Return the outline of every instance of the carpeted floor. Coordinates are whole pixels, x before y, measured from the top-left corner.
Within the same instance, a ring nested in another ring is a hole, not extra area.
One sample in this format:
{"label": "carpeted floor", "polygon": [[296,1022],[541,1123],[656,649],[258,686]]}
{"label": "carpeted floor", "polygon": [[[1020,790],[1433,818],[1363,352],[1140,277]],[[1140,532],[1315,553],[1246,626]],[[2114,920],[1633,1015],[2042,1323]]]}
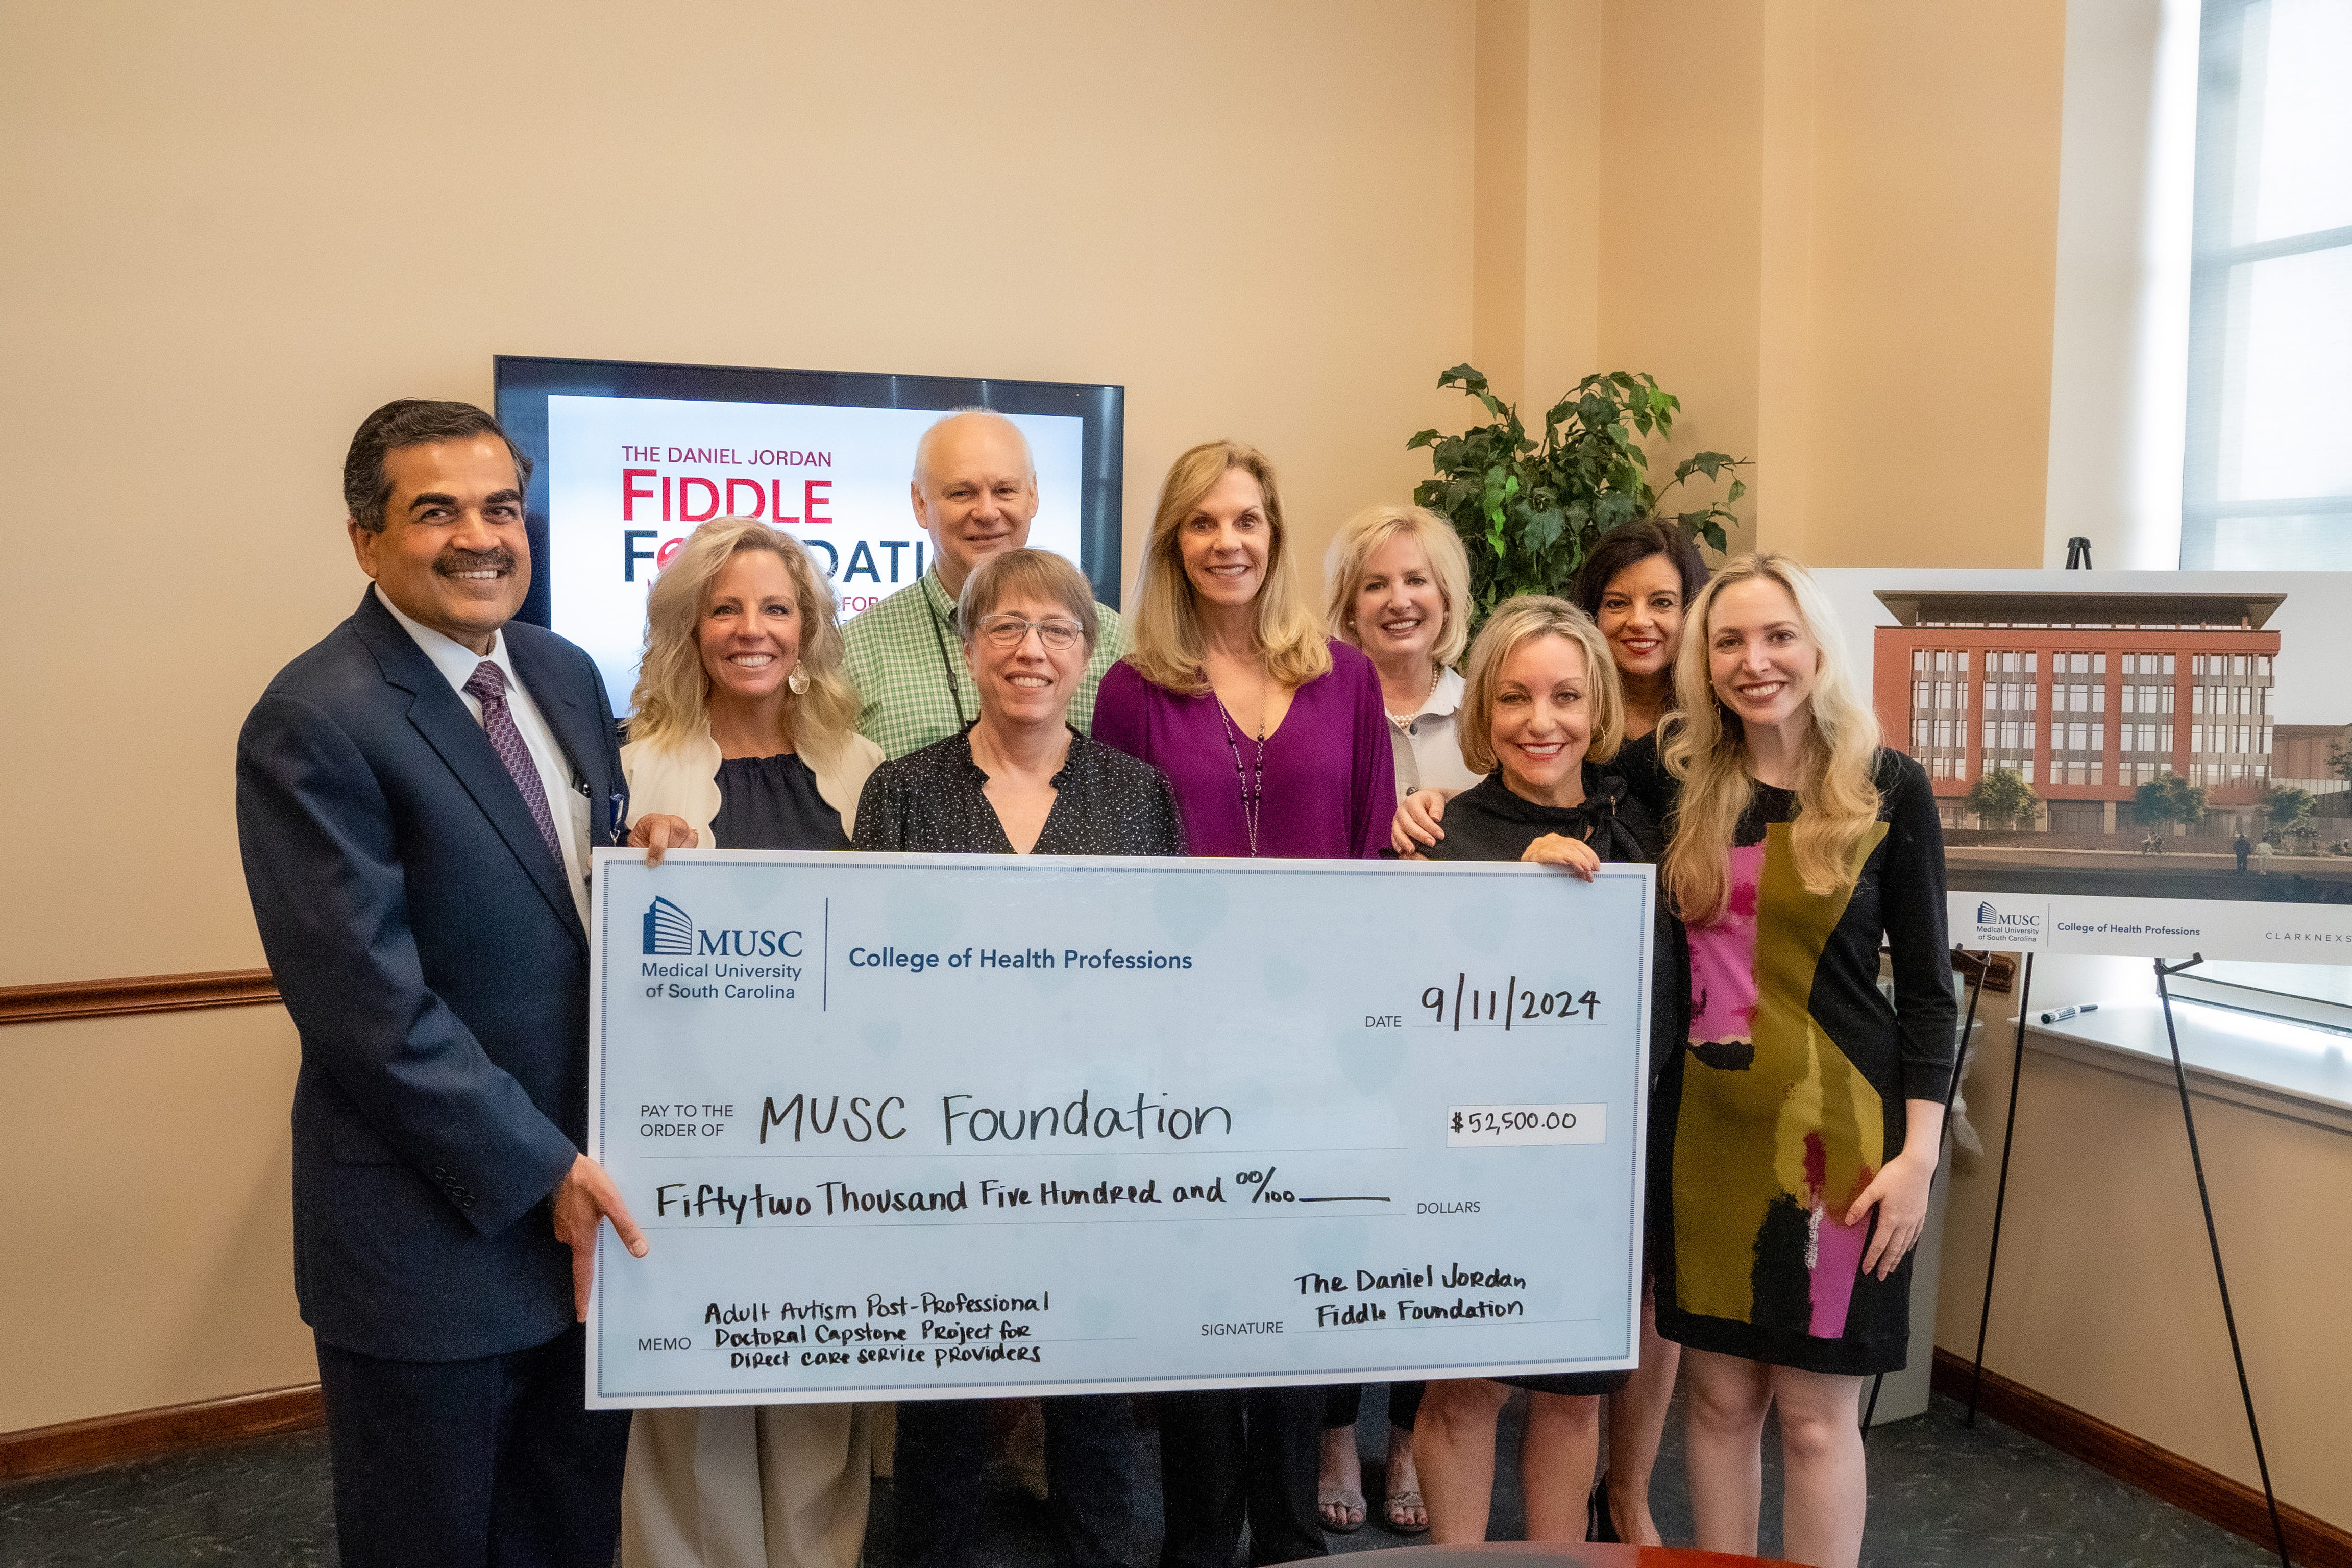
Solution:
{"label": "carpeted floor", "polygon": [[[1939,1397],[1927,1415],[1875,1430],[1869,1440],[1871,1512],[1864,1561],[1871,1568],[2004,1568],[2071,1564],[2112,1568],[2253,1568],[2271,1560],[2260,1549],[1984,1418],[1969,1430],[1958,1405]],[[260,1439],[63,1477],[0,1483],[0,1563],[8,1568],[164,1568],[188,1564],[333,1565],[336,1557],[323,1434],[313,1432]],[[992,1492],[987,1517],[978,1522],[991,1568],[1047,1563],[1038,1508],[1016,1492]],[[1654,1487],[1654,1510],[1670,1542],[1689,1540],[1690,1520],[1675,1421]],[[1497,1495],[1490,1535],[1506,1540],[1518,1534],[1523,1516],[1512,1464],[1517,1429],[1516,1405],[1505,1414]],[[1377,1510],[1385,1403],[1376,1394],[1366,1397],[1360,1430],[1368,1457],[1366,1488]],[[893,1568],[888,1483],[877,1484],[867,1568]],[[1352,1535],[1328,1538],[1338,1553],[1405,1544],[1375,1521]],[[1131,1562],[1150,1564],[1158,1535],[1157,1488],[1150,1488]],[[1766,1554],[1777,1547],[1777,1469],[1768,1440]],[[1139,1477],[1157,1474],[1152,1437],[1144,1432],[1135,1457]]]}

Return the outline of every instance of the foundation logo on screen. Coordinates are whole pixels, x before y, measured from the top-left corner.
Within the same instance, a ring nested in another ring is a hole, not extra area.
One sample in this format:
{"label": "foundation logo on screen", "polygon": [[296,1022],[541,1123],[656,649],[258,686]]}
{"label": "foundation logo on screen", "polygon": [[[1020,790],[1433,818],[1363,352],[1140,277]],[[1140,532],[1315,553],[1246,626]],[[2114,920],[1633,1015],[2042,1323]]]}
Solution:
{"label": "foundation logo on screen", "polygon": [[645,913],[643,928],[643,952],[647,956],[692,956],[695,951],[695,927],[692,920],[683,909],[665,898],[656,897]]}

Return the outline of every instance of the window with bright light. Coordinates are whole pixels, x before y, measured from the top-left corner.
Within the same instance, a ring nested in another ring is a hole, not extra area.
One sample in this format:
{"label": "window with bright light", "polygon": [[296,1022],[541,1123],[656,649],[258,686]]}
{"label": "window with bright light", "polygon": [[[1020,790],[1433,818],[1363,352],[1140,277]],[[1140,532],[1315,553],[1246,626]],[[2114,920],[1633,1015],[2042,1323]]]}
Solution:
{"label": "window with bright light", "polygon": [[2181,567],[2185,569],[2337,569],[2352,567],[2352,4],[2346,0],[2205,0],[2200,47]]}

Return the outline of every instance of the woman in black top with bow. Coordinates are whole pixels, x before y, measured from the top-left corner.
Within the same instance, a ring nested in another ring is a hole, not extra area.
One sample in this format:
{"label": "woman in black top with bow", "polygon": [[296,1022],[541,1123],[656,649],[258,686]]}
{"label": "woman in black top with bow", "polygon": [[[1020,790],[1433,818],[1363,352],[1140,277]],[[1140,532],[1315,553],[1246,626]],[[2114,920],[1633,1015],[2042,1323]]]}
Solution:
{"label": "woman in black top with bow", "polygon": [[[1623,708],[1607,646],[1589,616],[1562,599],[1524,595],[1507,602],[1492,615],[1470,652],[1460,734],[1465,763],[1485,781],[1449,801],[1442,837],[1416,858],[1544,862],[1589,879],[1602,862],[1654,862],[1662,844],[1654,819],[1629,795],[1623,782],[1594,767],[1616,751]],[[1496,1419],[1513,1385],[1531,1391],[1520,1466],[1529,1541],[1582,1541],[1598,1450],[1600,1396],[1623,1387],[1628,1373],[1431,1382],[1416,1426],[1416,1449],[1434,1542],[1484,1541],[1493,1483]],[[1662,913],[1654,949],[1652,1071],[1679,1035],[1686,988],[1680,940]]]}

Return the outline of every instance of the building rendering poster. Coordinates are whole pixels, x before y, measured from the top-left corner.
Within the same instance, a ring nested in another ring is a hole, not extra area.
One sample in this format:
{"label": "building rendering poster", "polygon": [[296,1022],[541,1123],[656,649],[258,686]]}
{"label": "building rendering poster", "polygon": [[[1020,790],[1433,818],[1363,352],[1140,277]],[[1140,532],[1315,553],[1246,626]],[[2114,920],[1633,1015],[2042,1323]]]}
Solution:
{"label": "building rendering poster", "polygon": [[1820,572],[1887,743],[1914,756],[1929,773],[1946,835],[1953,940],[1969,947],[2352,963],[2352,574],[1885,570]]}

